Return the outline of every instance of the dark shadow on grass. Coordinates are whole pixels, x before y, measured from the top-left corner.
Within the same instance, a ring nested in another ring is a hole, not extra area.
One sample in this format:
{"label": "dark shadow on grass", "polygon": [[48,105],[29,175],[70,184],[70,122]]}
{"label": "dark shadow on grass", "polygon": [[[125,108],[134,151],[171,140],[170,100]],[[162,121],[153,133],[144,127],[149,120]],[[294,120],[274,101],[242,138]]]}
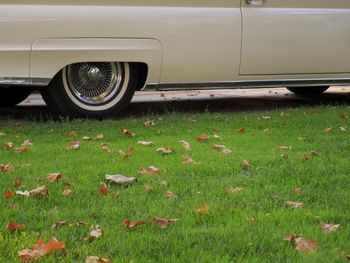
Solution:
{"label": "dark shadow on grass", "polygon": [[[109,119],[123,119],[137,117],[141,117],[147,115],[162,115],[172,113],[183,113],[192,114],[209,112],[212,113],[232,113],[232,114],[244,112],[261,112],[278,109],[285,110],[291,108],[295,108],[305,106],[310,107],[344,105],[350,105],[350,92],[328,92],[319,96],[307,97],[300,96],[288,93],[281,95],[272,94],[267,96],[246,97],[228,98],[193,99],[178,101],[174,100],[159,102],[137,102],[131,103],[125,111],[118,115],[109,117]],[[21,121],[40,121],[67,120],[67,117],[56,116],[47,106],[17,106],[17,107],[5,109],[0,109],[0,126],[7,121],[16,120]]]}

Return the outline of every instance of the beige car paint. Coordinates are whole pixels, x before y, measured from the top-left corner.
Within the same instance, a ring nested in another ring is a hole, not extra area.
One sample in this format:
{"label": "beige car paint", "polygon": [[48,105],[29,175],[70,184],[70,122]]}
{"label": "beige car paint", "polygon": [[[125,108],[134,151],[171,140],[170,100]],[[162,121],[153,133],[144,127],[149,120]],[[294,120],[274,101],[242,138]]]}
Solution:
{"label": "beige car paint", "polygon": [[251,80],[305,79],[332,78],[350,78],[350,31],[350,2],[346,0],[264,0],[262,4],[257,6],[246,5],[246,0],[164,0],[46,0],[16,0],[8,1],[0,0],[0,78],[51,78],[67,64],[77,62],[114,60],[124,62],[130,61],[147,63],[149,68],[148,83],[203,83]]}

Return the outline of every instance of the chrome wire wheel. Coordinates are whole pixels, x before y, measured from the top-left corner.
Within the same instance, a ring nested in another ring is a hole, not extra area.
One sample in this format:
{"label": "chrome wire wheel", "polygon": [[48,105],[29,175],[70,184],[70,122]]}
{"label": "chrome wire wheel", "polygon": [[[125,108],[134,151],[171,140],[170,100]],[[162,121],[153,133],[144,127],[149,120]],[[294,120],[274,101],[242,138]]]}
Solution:
{"label": "chrome wire wheel", "polygon": [[67,92],[74,96],[76,100],[77,100],[84,104],[96,106],[105,104],[111,101],[119,92],[122,86],[125,73],[124,70],[123,64],[119,63],[99,62],[87,62],[85,63],[78,63],[67,66],[63,72],[63,77],[65,81]]}

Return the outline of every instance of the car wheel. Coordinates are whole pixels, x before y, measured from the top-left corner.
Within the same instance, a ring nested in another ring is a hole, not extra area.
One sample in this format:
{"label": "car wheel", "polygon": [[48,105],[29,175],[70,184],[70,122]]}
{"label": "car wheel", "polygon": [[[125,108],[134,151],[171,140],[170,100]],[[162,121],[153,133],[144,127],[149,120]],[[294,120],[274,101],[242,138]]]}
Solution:
{"label": "car wheel", "polygon": [[120,112],[128,105],[134,95],[137,82],[137,71],[133,64],[129,63],[99,62],[88,62],[84,63],[78,63],[69,65],[59,72],[54,78],[48,87],[41,90],[42,95],[47,105],[60,115],[68,115],[76,117],[102,117]]}
{"label": "car wheel", "polygon": [[16,105],[22,102],[32,93],[33,89],[28,87],[17,87],[13,86],[13,87],[0,88],[0,107],[11,107]]}
{"label": "car wheel", "polygon": [[327,86],[318,86],[314,87],[310,86],[312,87],[287,87],[288,90],[298,95],[306,95],[304,96],[311,95],[317,95],[321,94],[326,91],[326,90],[330,88]]}

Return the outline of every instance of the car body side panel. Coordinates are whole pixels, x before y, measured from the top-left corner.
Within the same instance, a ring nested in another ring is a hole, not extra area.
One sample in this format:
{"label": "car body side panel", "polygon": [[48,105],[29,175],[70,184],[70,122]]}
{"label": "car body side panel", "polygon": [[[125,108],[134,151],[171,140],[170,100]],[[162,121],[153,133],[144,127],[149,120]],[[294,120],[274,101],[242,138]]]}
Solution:
{"label": "car body side panel", "polygon": [[[103,43],[100,52],[98,45],[108,39],[126,39],[132,50],[134,45],[139,47],[140,39],[156,40],[162,46],[162,58],[158,65],[149,65],[152,75],[148,80],[152,82],[168,82],[229,81],[238,78],[240,60],[241,38],[241,25],[240,0],[191,0],[187,1],[173,0],[164,1],[156,0],[99,0],[73,1],[59,0],[42,1],[38,0],[29,1],[19,0],[6,1],[0,0],[0,32],[2,36],[0,46],[0,77],[27,77],[46,78],[51,74],[60,70],[64,60],[68,62],[70,57],[74,57],[74,61],[78,62],[80,54],[83,61],[89,57],[100,60],[108,57],[108,52]],[[124,53],[117,44],[116,48],[121,56],[112,49],[109,59],[125,60],[138,62],[137,52],[133,52],[125,45]],[[85,51],[77,51],[76,45],[63,52],[59,44],[67,45],[66,39],[82,39],[84,50],[86,46],[86,39],[102,39],[90,43]],[[143,53],[139,59],[144,60],[147,55]],[[31,46],[33,49],[32,58],[29,59]],[[4,63],[5,58],[11,63]],[[103,55],[98,59],[98,53]],[[49,39],[54,39],[49,44]],[[135,44],[131,42],[135,38]],[[31,64],[29,69],[29,60]]]}
{"label": "car body side panel", "polygon": [[244,1],[242,2],[243,30],[241,75],[255,75],[304,74],[319,74],[350,73],[350,0],[266,0],[260,5],[249,5]]}

